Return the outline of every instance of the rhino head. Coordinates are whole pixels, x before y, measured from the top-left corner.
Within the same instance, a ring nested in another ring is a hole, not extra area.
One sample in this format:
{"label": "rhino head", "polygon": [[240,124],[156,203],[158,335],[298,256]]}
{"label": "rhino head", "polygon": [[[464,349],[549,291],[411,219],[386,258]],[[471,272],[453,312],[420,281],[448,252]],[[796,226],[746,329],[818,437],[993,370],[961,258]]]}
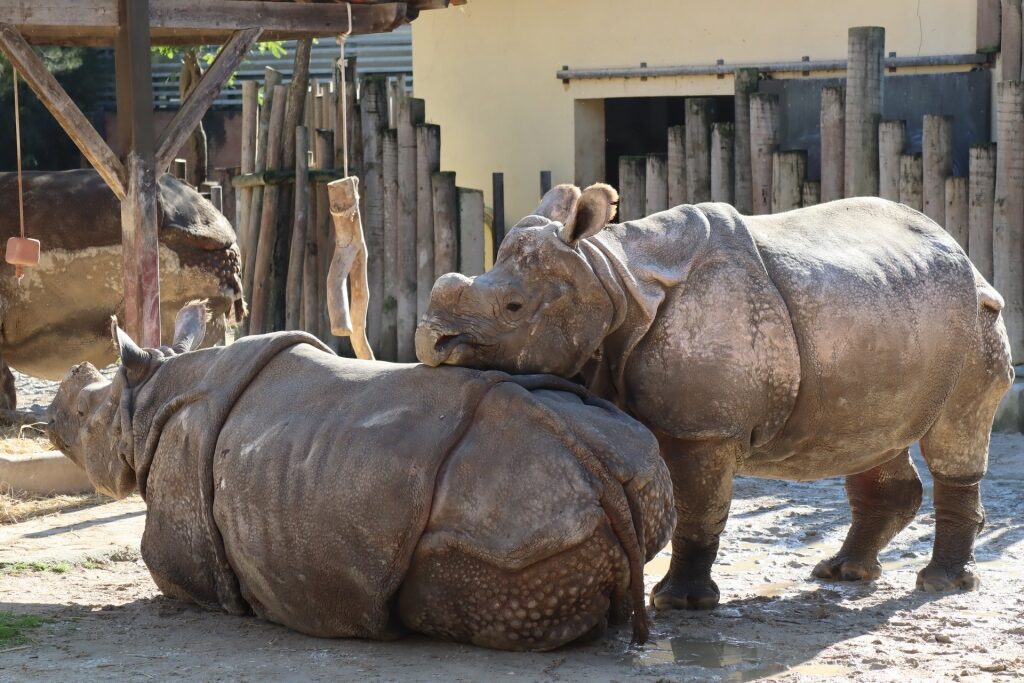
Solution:
{"label": "rhino head", "polygon": [[579,248],[581,241],[600,232],[614,216],[618,195],[612,187],[598,183],[581,192],[574,185],[559,185],[547,193],[534,213],[521,220],[508,234],[499,249],[493,269],[472,279],[456,273],[444,275],[433,286],[430,304],[415,334],[418,360],[433,367],[443,364],[499,369],[512,373],[548,373],[573,378],[595,354],[615,320],[616,312],[605,286]]}
{"label": "rhino head", "polygon": [[167,359],[190,351],[201,344],[210,315],[205,301],[190,302],[177,313],[173,345],[154,349],[141,349],[112,319],[111,332],[121,364],[113,380],[108,380],[90,363],[86,362],[73,366],[62,381],[48,411],[49,421],[47,430],[51,441],[63,454],[84,469],[98,491],[115,498],[121,498],[135,492],[136,484],[132,426],[133,398],[155,374]]}

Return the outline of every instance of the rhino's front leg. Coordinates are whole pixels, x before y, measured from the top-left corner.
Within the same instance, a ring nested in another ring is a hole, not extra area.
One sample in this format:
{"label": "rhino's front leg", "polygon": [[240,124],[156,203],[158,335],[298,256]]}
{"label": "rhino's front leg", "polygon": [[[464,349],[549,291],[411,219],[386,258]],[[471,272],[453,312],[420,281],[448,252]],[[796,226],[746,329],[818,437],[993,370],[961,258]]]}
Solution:
{"label": "rhino's front leg", "polygon": [[710,574],[719,546],[719,537],[725,526],[731,504],[733,480],[741,447],[734,441],[685,441],[660,435],[659,443],[672,477],[677,519],[672,541],[672,558],[668,573],[654,588],[650,603],[657,609],[712,609],[719,603],[720,593]]}

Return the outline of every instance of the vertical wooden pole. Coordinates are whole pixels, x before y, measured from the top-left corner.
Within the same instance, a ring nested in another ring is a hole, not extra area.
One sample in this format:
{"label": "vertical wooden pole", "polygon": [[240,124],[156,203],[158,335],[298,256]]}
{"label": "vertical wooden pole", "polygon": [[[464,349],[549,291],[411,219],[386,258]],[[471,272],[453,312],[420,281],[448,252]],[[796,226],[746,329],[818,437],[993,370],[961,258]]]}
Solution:
{"label": "vertical wooden pole", "polygon": [[455,172],[434,172],[432,176],[432,199],[434,215],[434,276],[435,280],[445,274],[458,271],[458,201]]}
{"label": "vertical wooden pole", "polygon": [[304,126],[296,126],[294,133],[296,139],[294,148],[295,158],[295,179],[293,220],[286,287],[286,330],[299,330],[303,307],[302,289],[306,258],[306,250],[308,223],[308,210],[310,199],[308,157],[309,146],[308,131]]}
{"label": "vertical wooden pole", "polygon": [[116,62],[119,111],[124,123],[122,139],[128,150],[124,164],[127,174],[126,195],[121,205],[121,214],[125,323],[127,332],[146,347],[158,347],[161,343],[159,260],[157,201],[158,184],[155,174],[155,135],[153,119],[153,98],[150,62],[149,0],[119,0],[119,27],[116,40]]}
{"label": "vertical wooden pole", "polygon": [[899,159],[904,150],[906,139],[906,125],[904,120],[892,120],[879,123],[879,196],[890,201],[899,201]]}
{"label": "vertical wooden pole", "polygon": [[818,181],[804,181],[801,193],[801,202],[803,207],[815,206],[821,202],[821,183]]}
{"label": "vertical wooden pole", "polygon": [[398,143],[398,187],[399,199],[398,244],[399,292],[397,307],[397,338],[398,358],[399,362],[412,362],[416,360],[414,338],[417,321],[417,181],[416,165],[417,161],[416,127],[424,122],[424,100],[403,97],[399,103],[399,110],[397,135]]}
{"label": "vertical wooden pole", "polygon": [[[330,205],[329,192],[325,183],[317,183],[311,188],[316,218],[318,267],[318,284],[319,288],[317,308],[319,316],[319,337],[336,351],[341,347],[337,338],[332,335],[328,309],[326,282],[335,247],[333,219],[330,214]],[[333,133],[329,130],[316,130],[315,156],[319,161],[322,170],[331,165],[333,154],[336,150]]]}
{"label": "vertical wooden pole", "polygon": [[848,59],[846,105],[845,156],[845,193],[847,197],[866,196],[877,196],[879,188],[878,133],[883,97],[885,29],[881,27],[853,27],[848,31]]}
{"label": "vertical wooden pole", "polygon": [[944,210],[945,220],[944,227],[967,253],[969,246],[968,201],[968,179],[964,177],[948,177],[945,182],[944,196],[945,206]]}
{"label": "vertical wooden pole", "polygon": [[900,202],[918,211],[923,210],[923,163],[921,154],[905,154],[900,156]]}
{"label": "vertical wooden pole", "polygon": [[231,223],[236,233],[236,242],[239,223],[238,216],[239,208],[235,189],[232,183],[233,179],[238,175],[240,169],[236,167],[228,168],[216,167],[211,171],[214,184],[210,185],[211,199],[218,194],[221,202],[221,212]]}
{"label": "vertical wooden pole", "polygon": [[421,318],[427,311],[430,301],[430,295],[435,279],[434,236],[432,189],[431,175],[440,170],[440,159],[441,131],[439,126],[432,124],[421,124],[416,130],[417,160],[416,164],[417,186],[417,215],[416,228],[417,262],[417,318]]}
{"label": "vertical wooden pole", "polygon": [[372,348],[380,348],[384,298],[384,200],[383,157],[380,132],[386,123],[387,111],[386,78],[382,76],[364,77],[360,90],[360,111],[363,140],[362,198],[364,235],[367,248],[367,266],[369,289],[369,306],[367,316],[367,337]]}
{"label": "vertical wooden pole", "polygon": [[302,272],[302,284],[301,289],[303,330],[318,337],[321,333],[319,304],[321,287],[319,267],[321,242],[319,223],[319,217],[316,211],[315,189],[307,182],[307,210],[306,239]]}
{"label": "vertical wooden pole", "polygon": [[922,140],[924,177],[923,192],[923,212],[940,225],[944,225],[945,202],[944,195],[946,178],[952,173],[952,118],[947,116],[925,115],[923,119],[923,129]]}
{"label": "vertical wooden pole", "polygon": [[[250,316],[250,333],[259,334],[271,331],[274,321],[270,314],[272,284],[270,276],[275,247],[275,236],[280,195],[280,185],[268,185],[264,191],[262,214],[260,219],[253,275]],[[284,129],[283,123],[286,106],[287,86],[279,85],[274,88],[270,118],[266,170],[279,170],[283,151],[282,140]]]}
{"label": "vertical wooden pole", "polygon": [[378,353],[383,360],[397,361],[397,304],[399,293],[400,272],[398,266],[398,252],[399,248],[398,233],[399,209],[398,186],[398,142],[397,129],[389,128],[381,132],[382,137],[384,198],[384,300],[382,308],[381,336]]}
{"label": "vertical wooden pole", "polygon": [[1001,0],[978,0],[977,7],[976,51],[988,54],[997,52],[999,48],[1001,35]]}
{"label": "vertical wooden pole", "polygon": [[710,158],[710,141],[713,101],[709,98],[687,98],[685,115],[687,170],[687,192],[690,203],[694,204],[711,201]]}
{"label": "vertical wooden pole", "polygon": [[648,215],[668,209],[667,186],[667,156],[662,154],[649,154],[646,158],[645,183],[645,205],[644,214]]}
{"label": "vertical wooden pole", "polygon": [[643,218],[646,205],[646,179],[646,156],[621,156],[619,160],[619,217],[622,222]]}
{"label": "vertical wooden pole", "polygon": [[803,184],[806,178],[807,158],[807,152],[802,151],[795,151],[777,152],[773,154],[773,160],[772,181],[773,185],[772,196],[772,213],[778,213],[800,208]]}
{"label": "vertical wooden pole", "polygon": [[540,197],[543,197],[552,187],[552,172],[548,170],[540,171]]}
{"label": "vertical wooden pole", "polygon": [[712,125],[711,144],[711,201],[733,204],[735,195],[734,175],[735,171],[734,153],[735,128],[733,123],[716,123]]}
{"label": "vertical wooden pole", "polygon": [[778,146],[780,122],[780,103],[777,95],[755,93],[750,96],[750,115],[751,135],[753,214],[768,214],[772,212],[772,157]]}
{"label": "vertical wooden pole", "polygon": [[969,237],[968,242],[970,258],[981,273],[990,283],[993,279],[993,221],[996,163],[997,150],[994,144],[971,146],[969,165]]}
{"label": "vertical wooden pole", "polygon": [[829,87],[822,88],[820,117],[821,137],[821,201],[826,202],[842,199],[845,195],[844,173],[845,169],[845,132],[846,124],[845,101],[846,97],[844,87]]}
{"label": "vertical wooden pole", "polygon": [[1002,81],[1017,81],[1021,79],[1022,71],[1022,0],[1002,0],[1001,35],[1000,51],[1002,70]]}
{"label": "vertical wooden pole", "polygon": [[1024,357],[1024,84],[1020,81],[1004,81],[996,85],[997,119],[997,155],[993,229],[993,264],[995,288],[1004,296],[1005,304],[1002,314],[1006,325],[1013,361],[1018,364]]}
{"label": "vertical wooden pole", "polygon": [[468,276],[475,276],[484,273],[485,250],[484,245],[484,196],[482,191],[462,188],[458,188],[459,232],[459,271]]}
{"label": "vertical wooden pole", "polygon": [[504,196],[504,173],[495,171],[492,175],[493,228],[494,236],[494,252],[495,258],[506,233],[505,199]]}
{"label": "vertical wooden pole", "polygon": [[682,205],[687,203],[686,149],[685,126],[679,125],[668,128],[667,150],[668,202],[670,207]]}
{"label": "vertical wooden pole", "polygon": [[[258,92],[259,84],[254,80],[243,81],[242,88],[242,131],[240,171],[243,176],[255,172],[259,109],[258,102]],[[236,229],[238,243],[243,251],[247,242],[247,234],[249,227],[249,220],[253,191],[251,187],[240,189],[238,193],[239,213]],[[241,256],[244,264],[245,253]]]}
{"label": "vertical wooden pole", "polygon": [[735,206],[740,213],[749,214],[753,211],[753,203],[751,169],[751,134],[750,111],[750,95],[758,91],[759,73],[757,69],[737,69],[734,74],[734,166]]}

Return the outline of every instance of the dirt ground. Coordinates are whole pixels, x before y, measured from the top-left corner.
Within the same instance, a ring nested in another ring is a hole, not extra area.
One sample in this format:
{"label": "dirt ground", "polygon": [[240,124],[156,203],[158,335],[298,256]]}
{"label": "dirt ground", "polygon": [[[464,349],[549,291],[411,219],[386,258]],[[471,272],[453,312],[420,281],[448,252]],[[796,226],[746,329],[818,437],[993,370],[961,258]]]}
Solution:
{"label": "dirt ground", "polygon": [[[139,557],[138,544],[146,513],[139,499],[107,503],[0,526],[0,612],[46,616],[47,621],[28,633],[30,642],[0,649],[0,681],[108,680],[265,681],[348,680],[397,681],[724,681],[845,679],[871,681],[920,680],[1008,680],[1024,677],[1024,435],[993,436],[990,473],[982,487],[989,520],[976,549],[983,585],[979,592],[929,596],[914,590],[915,572],[927,563],[932,539],[931,480],[918,456],[927,498],[916,520],[883,554],[884,576],[873,584],[826,583],[808,578],[815,562],[838,549],[850,518],[841,480],[794,484],[741,477],[715,574],[724,598],[715,611],[655,614],[652,642],[641,648],[628,648],[629,628],[614,629],[596,643],[539,654],[504,653],[413,637],[394,643],[314,639],[259,620],[208,612],[160,597]],[[649,589],[667,567],[668,550],[647,566],[646,579]],[[24,385],[24,401],[45,400],[45,390]]]}

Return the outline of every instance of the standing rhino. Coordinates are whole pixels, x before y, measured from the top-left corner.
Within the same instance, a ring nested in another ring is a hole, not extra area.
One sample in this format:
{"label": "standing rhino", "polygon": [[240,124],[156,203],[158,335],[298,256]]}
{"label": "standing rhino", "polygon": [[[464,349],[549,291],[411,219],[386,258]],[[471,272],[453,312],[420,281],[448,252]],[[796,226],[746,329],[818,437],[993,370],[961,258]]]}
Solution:
{"label": "standing rhino", "polygon": [[[17,403],[9,366],[26,374],[47,379],[60,379],[74,362],[87,360],[104,367],[115,359],[109,339],[109,316],[123,310],[123,291],[120,204],[95,170],[25,173],[25,214],[27,235],[43,242],[40,266],[28,269],[20,285],[15,279],[10,265],[0,284],[0,408],[14,409]],[[242,296],[235,234],[225,217],[188,185],[166,174],[159,180],[158,209],[160,253],[161,312],[165,331],[172,329],[175,314],[185,303],[200,297],[209,298],[215,325],[223,327],[225,313],[242,314]],[[0,240],[19,234],[17,175],[0,173]]]}
{"label": "standing rhino", "polygon": [[581,377],[593,391],[623,407],[655,432],[672,475],[678,519],[670,569],[651,597],[657,608],[711,608],[721,596],[709,574],[727,518],[736,473],[802,481],[844,475],[854,522],[839,553],[815,566],[814,576],[842,580],[873,579],[881,574],[877,554],[915,516],[923,488],[907,450],[917,441],[935,481],[936,532],[932,560],[918,575],[918,587],[930,591],[977,586],[972,547],[985,518],[979,495],[995,408],[1014,378],[999,295],[976,271],[960,247],[940,226],[908,207],[878,199],[849,199],[775,215],[747,217],[725,204],[684,205],[624,224],[605,226],[614,216],[616,192],[601,184],[581,192],[573,186],[558,186],[505,238],[492,271],[473,279],[450,273],[437,280],[415,343],[422,362]]}
{"label": "standing rhino", "polygon": [[602,632],[607,618],[626,618],[634,605],[634,638],[642,643],[647,634],[642,565],[667,543],[674,521],[669,475],[652,435],[634,420],[577,386],[554,377],[523,377],[455,368],[446,370],[338,358],[311,335],[293,332],[247,337],[228,346],[188,352],[204,335],[202,306],[188,306],[180,312],[172,347],[142,350],[114,326],[122,365],[111,383],[86,362],[71,369],[50,408],[52,442],[85,470],[99,490],[119,498],[137,489],[148,505],[141,555],[165,595],[238,614],[252,613],[311,635],[392,639],[407,629],[442,638],[506,649],[543,650]]}

